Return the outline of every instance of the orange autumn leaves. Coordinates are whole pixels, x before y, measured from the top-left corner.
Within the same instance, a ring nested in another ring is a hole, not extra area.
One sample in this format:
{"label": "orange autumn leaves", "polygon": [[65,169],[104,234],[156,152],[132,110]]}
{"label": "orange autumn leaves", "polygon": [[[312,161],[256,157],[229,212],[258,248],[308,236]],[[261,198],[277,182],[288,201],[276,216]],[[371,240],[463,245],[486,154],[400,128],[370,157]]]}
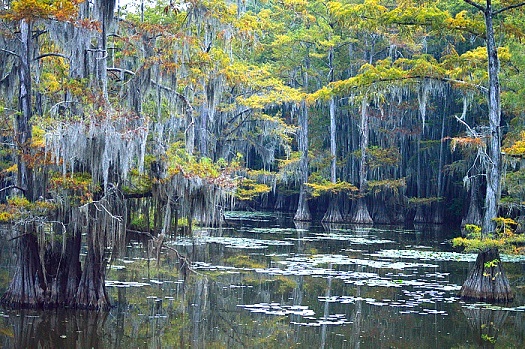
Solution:
{"label": "orange autumn leaves", "polygon": [[36,19],[54,19],[60,21],[70,21],[76,18],[78,10],[78,5],[85,0],[16,0],[11,3],[11,8],[0,16],[10,20],[19,20],[32,21]]}

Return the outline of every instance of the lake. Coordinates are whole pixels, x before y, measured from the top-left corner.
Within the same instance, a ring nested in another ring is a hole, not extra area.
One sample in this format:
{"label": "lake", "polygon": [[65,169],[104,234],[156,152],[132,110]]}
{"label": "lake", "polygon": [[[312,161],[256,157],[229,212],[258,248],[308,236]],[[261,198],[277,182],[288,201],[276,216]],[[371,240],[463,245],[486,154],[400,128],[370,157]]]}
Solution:
{"label": "lake", "polygon": [[[319,223],[294,223],[291,216],[264,212],[228,212],[226,221],[221,227],[196,229],[193,237],[177,237],[166,242],[157,265],[156,251],[140,236],[130,236],[125,253],[114,261],[108,271],[107,285],[114,307],[107,313],[66,310],[0,310],[0,344],[5,348],[327,348],[525,348],[525,256],[501,256],[516,295],[513,304],[502,306],[461,302],[456,295],[476,256],[454,252],[447,241],[459,233],[441,226],[425,226],[408,229],[400,227],[366,227],[351,225],[326,225]],[[13,265],[12,246],[3,238],[0,250],[2,269],[0,275],[0,291],[5,291]],[[192,260],[191,268],[186,278],[180,270],[176,251]]]}

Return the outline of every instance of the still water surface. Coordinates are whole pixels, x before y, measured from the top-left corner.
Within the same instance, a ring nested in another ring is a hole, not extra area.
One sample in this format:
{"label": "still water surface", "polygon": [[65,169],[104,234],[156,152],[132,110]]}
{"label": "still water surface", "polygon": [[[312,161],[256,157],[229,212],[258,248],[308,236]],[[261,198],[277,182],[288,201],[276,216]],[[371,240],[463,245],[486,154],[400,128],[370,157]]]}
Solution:
{"label": "still water surface", "polygon": [[[20,311],[0,310],[0,344],[5,348],[326,348],[525,348],[525,258],[505,257],[505,267],[516,292],[516,300],[510,306],[498,307],[460,302],[455,296],[476,256],[454,253],[446,241],[458,233],[439,227],[419,227],[410,230],[392,227],[375,228],[346,225],[294,224],[290,217],[268,213],[229,212],[223,227],[196,231],[193,238],[179,238],[169,241],[161,256],[161,264],[157,266],[155,251],[144,241],[130,239],[125,255],[113,263],[108,273],[107,285],[115,307],[108,313],[76,311]],[[2,240],[0,292],[6,288],[12,263],[10,245]],[[193,271],[185,280],[179,270],[174,248],[191,259]]]}

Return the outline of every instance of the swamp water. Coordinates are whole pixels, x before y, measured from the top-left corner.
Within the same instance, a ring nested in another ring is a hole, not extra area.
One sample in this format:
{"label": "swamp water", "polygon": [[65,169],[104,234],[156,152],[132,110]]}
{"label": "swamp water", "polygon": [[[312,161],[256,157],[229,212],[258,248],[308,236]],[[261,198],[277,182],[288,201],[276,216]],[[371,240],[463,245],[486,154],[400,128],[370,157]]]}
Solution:
{"label": "swamp water", "polygon": [[[456,295],[476,255],[454,253],[446,242],[455,233],[431,228],[412,229],[359,227],[347,225],[293,224],[291,217],[267,213],[229,212],[224,227],[196,231],[193,238],[180,238],[167,242],[168,249],[163,250],[159,268],[147,243],[131,240],[123,257],[114,262],[108,272],[107,285],[115,307],[108,313],[77,311],[24,311],[0,310],[0,345],[5,348],[327,348],[525,348],[525,258],[503,256],[506,270],[516,293],[515,302],[505,307],[461,302]],[[12,246],[4,240],[0,245],[0,292],[5,291],[12,269]],[[178,259],[172,249],[176,249],[193,261],[193,271],[185,281],[178,271]]]}

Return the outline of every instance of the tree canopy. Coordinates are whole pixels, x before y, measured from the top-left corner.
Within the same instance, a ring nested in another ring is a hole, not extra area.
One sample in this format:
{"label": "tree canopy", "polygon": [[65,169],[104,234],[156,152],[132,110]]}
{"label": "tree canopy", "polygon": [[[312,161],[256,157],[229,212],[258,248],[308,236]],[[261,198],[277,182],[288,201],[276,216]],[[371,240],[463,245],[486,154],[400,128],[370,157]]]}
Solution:
{"label": "tree canopy", "polygon": [[[360,223],[445,223],[480,225],[485,236],[495,233],[499,216],[515,219],[518,233],[523,227],[523,160],[524,146],[523,31],[525,18],[520,1],[405,1],[305,0],[263,1],[198,0],[187,2],[156,0],[140,8],[117,7],[116,1],[13,0],[0,7],[0,68],[1,162],[0,220],[13,223],[19,234],[17,241],[27,247],[20,255],[19,273],[32,276],[25,285],[16,278],[2,301],[19,306],[56,306],[68,304],[84,308],[104,308],[108,306],[103,283],[105,263],[115,256],[127,230],[140,230],[159,237],[174,233],[191,233],[192,223],[219,224],[223,209],[253,207],[295,212],[295,218]],[[83,233],[90,244],[84,261],[78,256]],[[70,263],[57,265],[57,259],[67,255]]]}

